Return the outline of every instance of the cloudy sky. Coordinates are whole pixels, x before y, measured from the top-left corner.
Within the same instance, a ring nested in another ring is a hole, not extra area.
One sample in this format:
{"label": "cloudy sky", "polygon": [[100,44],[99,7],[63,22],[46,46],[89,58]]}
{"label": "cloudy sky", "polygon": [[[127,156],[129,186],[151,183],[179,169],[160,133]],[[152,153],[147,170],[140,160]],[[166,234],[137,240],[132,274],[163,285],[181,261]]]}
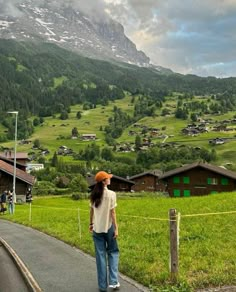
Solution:
{"label": "cloudy sky", "polygon": [[[103,17],[105,13],[122,24],[124,26],[126,35],[135,43],[138,49],[144,51],[154,64],[162,66],[184,74],[196,74],[200,76],[212,76],[223,77],[236,76],[236,0],[125,0],[32,0],[41,4],[44,1],[54,3],[58,5],[68,4],[79,8],[95,17]],[[0,14],[6,12],[16,15],[20,12],[16,8],[16,4],[25,0],[0,0]]]}
{"label": "cloudy sky", "polygon": [[153,63],[172,69],[173,71],[185,74],[191,73],[203,76],[214,76],[221,77],[236,76],[236,0],[128,0],[98,0],[103,2],[104,9],[112,18],[120,22],[124,26],[126,35],[137,45],[137,48],[145,52],[151,59]]}

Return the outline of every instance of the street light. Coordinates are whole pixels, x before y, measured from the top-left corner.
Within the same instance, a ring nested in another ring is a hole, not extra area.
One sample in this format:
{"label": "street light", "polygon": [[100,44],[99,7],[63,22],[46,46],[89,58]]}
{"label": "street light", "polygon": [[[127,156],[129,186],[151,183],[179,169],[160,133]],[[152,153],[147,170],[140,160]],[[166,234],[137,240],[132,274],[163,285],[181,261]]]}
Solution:
{"label": "street light", "polygon": [[[15,116],[15,137],[14,154],[14,166],[13,183],[13,204],[17,203],[16,202],[16,156],[17,140],[17,125],[18,111],[10,111],[7,113],[12,114],[16,115]],[[14,206],[13,208],[13,213],[14,211]]]}

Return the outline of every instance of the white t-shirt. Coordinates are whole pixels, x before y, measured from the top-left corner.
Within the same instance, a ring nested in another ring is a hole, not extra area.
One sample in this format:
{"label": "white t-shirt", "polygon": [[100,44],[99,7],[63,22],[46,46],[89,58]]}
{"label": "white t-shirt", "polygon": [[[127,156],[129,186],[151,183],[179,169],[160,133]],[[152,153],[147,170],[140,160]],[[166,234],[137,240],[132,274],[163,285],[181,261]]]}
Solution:
{"label": "white t-shirt", "polygon": [[112,224],[111,211],[113,209],[117,206],[116,199],[116,194],[114,191],[108,190],[105,186],[101,204],[96,208],[93,204],[94,216],[93,221],[94,225],[93,226],[93,230],[97,233],[107,233]]}

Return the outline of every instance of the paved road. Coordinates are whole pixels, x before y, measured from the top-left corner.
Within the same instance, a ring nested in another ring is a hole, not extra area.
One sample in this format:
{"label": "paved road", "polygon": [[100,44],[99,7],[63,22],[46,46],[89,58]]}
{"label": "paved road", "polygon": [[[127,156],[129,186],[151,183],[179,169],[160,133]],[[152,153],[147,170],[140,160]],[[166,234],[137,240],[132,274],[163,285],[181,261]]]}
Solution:
{"label": "paved road", "polygon": [[[0,235],[15,251],[29,270],[43,291],[50,292],[98,292],[96,273],[96,267],[94,258],[85,254],[79,250],[68,245],[56,239],[38,231],[21,225],[3,220],[0,220]],[[120,291],[128,292],[149,291],[137,283],[121,275],[120,278],[121,287]],[[1,292],[8,292],[21,291],[19,290],[7,290],[5,291],[0,289]]]}
{"label": "paved road", "polygon": [[29,290],[20,272],[15,265],[15,263],[6,250],[3,245],[0,244],[0,275],[1,273],[0,280],[0,291],[3,292],[12,292],[10,291],[24,292],[29,291]]}

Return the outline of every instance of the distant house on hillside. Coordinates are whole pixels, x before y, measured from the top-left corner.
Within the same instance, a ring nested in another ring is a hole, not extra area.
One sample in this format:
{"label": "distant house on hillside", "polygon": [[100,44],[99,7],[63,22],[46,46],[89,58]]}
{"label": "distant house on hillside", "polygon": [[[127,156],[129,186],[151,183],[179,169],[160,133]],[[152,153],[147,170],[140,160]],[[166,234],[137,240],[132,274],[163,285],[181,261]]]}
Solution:
{"label": "distant house on hillside", "polygon": [[32,171],[37,171],[43,169],[44,169],[44,164],[34,163],[29,163],[28,165],[27,163],[26,172],[29,173]]}
{"label": "distant house on hillside", "polygon": [[225,139],[221,138],[216,138],[209,140],[209,144],[214,145],[221,145],[225,143]]}
{"label": "distant house on hillside", "polygon": [[[134,182],[130,180],[119,176],[113,175],[112,180],[111,178],[111,183],[109,187],[109,189],[110,189],[117,192],[131,192],[131,189],[134,184]],[[91,176],[87,176],[86,180],[87,180],[89,186],[89,190],[90,188],[92,190],[96,183],[96,182],[93,175],[89,175]]]}
{"label": "distant house on hillside", "polygon": [[217,193],[224,192],[230,192],[236,190],[236,172],[230,171],[218,166],[212,165],[205,163],[200,162],[196,162],[167,172],[163,174],[160,178],[167,187],[166,192],[167,190],[171,197],[181,197],[198,196]]}
{"label": "distant house on hillside", "polygon": [[129,179],[133,181],[136,184],[131,189],[137,192],[143,191],[150,192],[163,191],[165,190],[165,186],[163,185],[162,181],[159,181],[159,177],[161,176],[162,172],[163,171],[158,170],[155,170],[151,171],[147,171],[143,173],[138,174],[130,177]]}
{"label": "distant house on hillside", "polygon": [[81,137],[82,140],[85,141],[89,141],[96,140],[96,134],[82,134]]}

